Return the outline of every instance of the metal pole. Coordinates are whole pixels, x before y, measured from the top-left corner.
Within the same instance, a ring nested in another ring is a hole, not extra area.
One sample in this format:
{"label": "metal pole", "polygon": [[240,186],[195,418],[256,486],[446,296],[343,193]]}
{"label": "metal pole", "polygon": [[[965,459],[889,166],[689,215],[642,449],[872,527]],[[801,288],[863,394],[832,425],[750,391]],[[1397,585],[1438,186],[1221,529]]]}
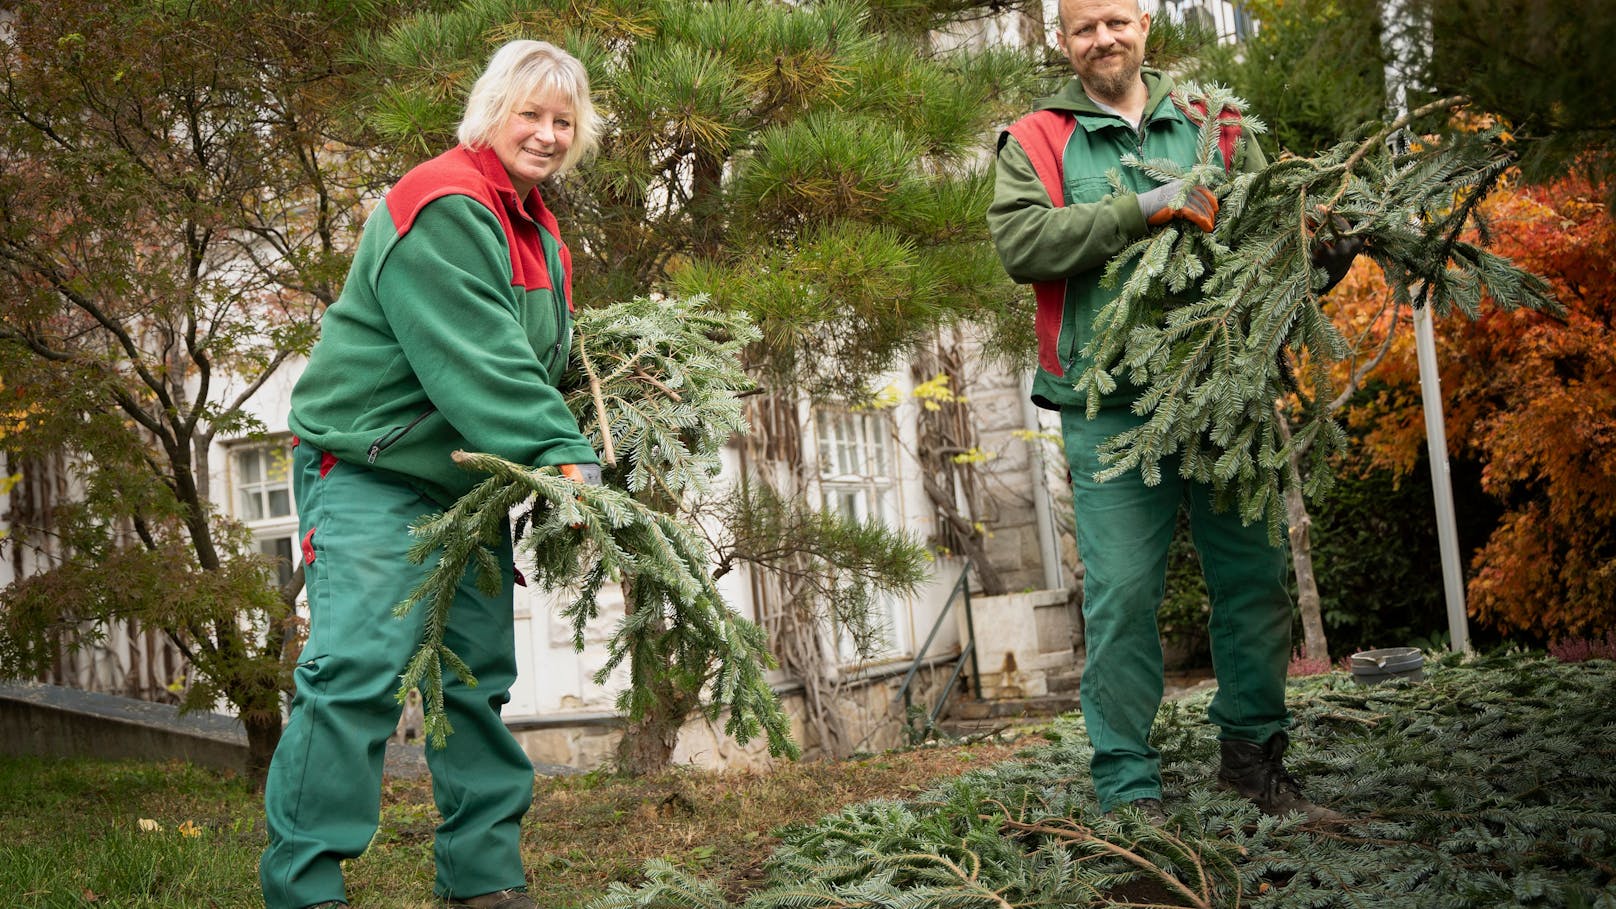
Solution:
{"label": "metal pole", "polygon": [[1446,440],[1444,416],[1436,354],[1433,320],[1429,305],[1414,310],[1416,346],[1436,517],[1451,648],[1455,652],[1469,651],[1466,603]]}
{"label": "metal pole", "polygon": [[[1452,650],[1458,652],[1469,651],[1469,641],[1463,575],[1457,538],[1457,526],[1448,459],[1443,408],[1432,318],[1428,304],[1414,311],[1417,356],[1443,579]],[[1384,0],[1382,7],[1382,30],[1387,52],[1385,72],[1390,104],[1394,118],[1407,114],[1407,75],[1402,66],[1413,54],[1411,31],[1417,24],[1405,19],[1403,0]],[[1407,135],[1406,130],[1391,139],[1395,149],[1406,148]]]}

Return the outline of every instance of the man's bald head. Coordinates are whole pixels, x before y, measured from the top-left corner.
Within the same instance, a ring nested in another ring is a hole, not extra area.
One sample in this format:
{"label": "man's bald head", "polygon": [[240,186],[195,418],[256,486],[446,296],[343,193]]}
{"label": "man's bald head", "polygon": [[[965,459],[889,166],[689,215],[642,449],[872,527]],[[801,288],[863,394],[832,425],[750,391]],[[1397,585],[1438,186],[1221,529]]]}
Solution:
{"label": "man's bald head", "polygon": [[[1058,22],[1063,33],[1065,30],[1065,25],[1068,20],[1067,11],[1068,6],[1072,4],[1074,0],[1059,0],[1057,13],[1058,17]],[[1143,10],[1138,0],[1123,0],[1124,3],[1131,6],[1134,13],[1138,16],[1143,16]]]}
{"label": "man's bald head", "polygon": [[1130,99],[1142,104],[1143,83],[1140,74],[1151,17],[1141,12],[1138,0],[1061,0],[1061,28],[1057,41],[1087,93],[1096,100],[1115,105]]}

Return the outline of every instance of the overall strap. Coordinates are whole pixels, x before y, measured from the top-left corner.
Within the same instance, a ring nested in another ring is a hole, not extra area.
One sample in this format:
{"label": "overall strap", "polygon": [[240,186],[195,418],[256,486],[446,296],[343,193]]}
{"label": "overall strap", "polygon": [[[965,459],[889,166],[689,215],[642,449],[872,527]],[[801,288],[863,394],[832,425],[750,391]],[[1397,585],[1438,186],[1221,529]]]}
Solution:
{"label": "overall strap", "polygon": [[1024,117],[1005,130],[1020,143],[1050,197],[1052,206],[1059,207],[1064,204],[1064,193],[1062,160],[1065,146],[1076,126],[1076,117],[1069,111],[1041,110]]}

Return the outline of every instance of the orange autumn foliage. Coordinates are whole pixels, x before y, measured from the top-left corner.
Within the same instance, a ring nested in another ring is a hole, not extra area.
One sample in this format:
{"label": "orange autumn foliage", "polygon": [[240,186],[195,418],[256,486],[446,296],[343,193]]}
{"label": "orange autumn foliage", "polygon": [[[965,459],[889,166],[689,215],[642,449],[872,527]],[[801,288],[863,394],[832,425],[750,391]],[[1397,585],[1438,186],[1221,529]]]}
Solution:
{"label": "orange autumn foliage", "polygon": [[[1477,620],[1505,632],[1524,631],[1554,639],[1598,633],[1616,627],[1616,226],[1604,201],[1604,188],[1570,177],[1548,186],[1502,190],[1485,204],[1496,251],[1549,280],[1565,311],[1559,315],[1487,308],[1475,322],[1456,314],[1438,321],[1438,346],[1450,452],[1483,464],[1482,488],[1503,505],[1504,514],[1472,561],[1468,589],[1469,610]],[[1411,332],[1400,331],[1392,353],[1376,372],[1379,394],[1348,417],[1364,433],[1365,453],[1377,464],[1405,474],[1419,461],[1425,436]],[[1383,337],[1388,320],[1376,302],[1388,297],[1373,268],[1359,268],[1336,302],[1338,324],[1366,326],[1373,337]]]}

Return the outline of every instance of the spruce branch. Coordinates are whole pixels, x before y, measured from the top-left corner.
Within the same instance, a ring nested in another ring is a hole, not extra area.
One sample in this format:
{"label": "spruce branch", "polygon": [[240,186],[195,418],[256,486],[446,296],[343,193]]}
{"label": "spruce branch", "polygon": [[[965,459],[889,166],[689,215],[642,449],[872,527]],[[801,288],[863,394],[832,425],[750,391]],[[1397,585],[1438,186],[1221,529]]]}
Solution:
{"label": "spruce branch", "polygon": [[[1051,740],[1015,760],[978,768],[906,801],[883,800],[854,805],[818,822],[784,829],[764,882],[739,905],[745,909],[912,907],[1152,906],[1357,906],[1608,905],[1612,868],[1616,868],[1615,755],[1616,662],[1564,663],[1513,650],[1485,656],[1429,655],[1425,681],[1361,687],[1341,672],[1295,680],[1288,697],[1297,715],[1288,764],[1304,776],[1310,795],[1360,819],[1349,828],[1320,829],[1295,817],[1267,818],[1246,800],[1210,786],[1219,757],[1203,720],[1211,692],[1165,706],[1151,734],[1161,751],[1164,790],[1179,806],[1170,830],[1155,829],[1124,811],[1115,819],[1100,818],[1088,770],[1093,753],[1078,717],[1059,719],[1047,734]],[[723,907],[716,888],[653,861],[640,887],[617,886],[595,907]]]}
{"label": "spruce branch", "polygon": [[1156,880],[1181,895],[1198,909],[1213,909],[1212,881],[1200,859],[1184,842],[1163,829],[1155,830],[1155,836],[1164,841],[1177,853],[1189,859],[1190,867],[1196,872],[1196,890],[1192,889],[1168,869],[1152,860],[1143,852],[1106,839],[1087,826],[1068,818],[1048,818],[1035,822],[1020,821],[1007,814],[994,818],[1002,828],[1024,834],[1035,834],[1085,846],[1122,859],[1136,866]]}
{"label": "spruce branch", "polygon": [[[1439,111],[1455,110],[1469,103],[1469,99],[1463,96],[1452,96],[1433,101],[1403,115],[1366,139],[1353,152],[1339,169],[1345,173],[1351,173],[1359,162],[1372,151],[1382,147],[1394,135],[1416,121]],[[1344,181],[1334,197],[1321,207],[1321,212],[1327,214],[1333,211],[1346,191],[1347,185]]]}
{"label": "spruce branch", "polygon": [[[526,509],[517,522],[518,550],[531,558],[538,584],[577,592],[564,614],[573,624],[575,647],[582,648],[586,624],[598,616],[597,592],[609,579],[623,580],[640,607],[620,623],[607,645],[607,661],[594,678],[602,685],[615,668],[632,658],[638,674],[660,660],[693,691],[706,691],[704,711],[712,720],[727,712],[726,732],[743,743],[762,733],[772,754],[797,754],[786,719],[763,673],[774,666],[762,630],[727,607],[710,574],[711,551],[699,535],[672,513],[707,486],[720,467],[720,447],[745,426],[737,395],[752,384],[739,367],[739,351],[757,335],[744,316],[712,311],[703,299],[641,299],[607,309],[585,311],[578,320],[566,402],[593,445],[615,437],[623,457],[605,468],[603,486],[578,485],[551,467],[527,468],[487,453],[454,452],[459,467],[490,476],[443,513],[418,521],[410,558],[418,564],[437,559],[424,581],[393,611],[401,617],[418,607],[426,609],[422,643],[403,674],[399,699],[417,686],[423,691],[428,737],[439,748],[452,731],[443,710],[444,667],[470,686],[477,681],[443,640],[456,590],[469,573],[482,590],[497,591],[504,569],[492,556],[516,509]],[[640,677],[618,702],[633,717],[647,706]]]}
{"label": "spruce branch", "polygon": [[[1497,131],[1446,134],[1411,152],[1387,149],[1384,139],[1421,117],[1463,105],[1464,98],[1443,98],[1313,158],[1285,158],[1258,172],[1229,176],[1214,148],[1218,130],[1230,117],[1208,117],[1200,128],[1200,159],[1190,167],[1126,156],[1122,162],[1161,180],[1178,179],[1213,190],[1222,200],[1217,227],[1209,235],[1174,221],[1115,255],[1102,280],[1119,292],[1093,315],[1093,336],[1083,351],[1092,364],[1074,380],[1093,418],[1104,396],[1129,383],[1138,390],[1132,407],[1146,422],[1101,444],[1101,481],[1138,469],[1148,484],[1160,482],[1163,460],[1178,455],[1180,475],[1213,486],[1220,501],[1237,506],[1244,521],[1266,520],[1272,539],[1280,539],[1286,490],[1301,482],[1313,496],[1330,486],[1332,456],[1346,447],[1346,434],[1330,415],[1338,394],[1326,367],[1354,350],[1322,308],[1327,275],[1311,261],[1317,243],[1359,237],[1392,288],[1394,305],[1476,314],[1485,297],[1501,308],[1555,309],[1547,283],[1468,239],[1480,230],[1475,210],[1516,163]],[[1204,104],[1206,110],[1242,109],[1244,102],[1222,87],[1187,84],[1177,91],[1183,105]],[[1274,401],[1293,393],[1301,405],[1300,423],[1289,435],[1279,431]],[[1312,364],[1314,373],[1306,387],[1296,382],[1286,361]],[[1263,126],[1242,116],[1242,143]],[[1304,470],[1289,469],[1293,452]]]}

